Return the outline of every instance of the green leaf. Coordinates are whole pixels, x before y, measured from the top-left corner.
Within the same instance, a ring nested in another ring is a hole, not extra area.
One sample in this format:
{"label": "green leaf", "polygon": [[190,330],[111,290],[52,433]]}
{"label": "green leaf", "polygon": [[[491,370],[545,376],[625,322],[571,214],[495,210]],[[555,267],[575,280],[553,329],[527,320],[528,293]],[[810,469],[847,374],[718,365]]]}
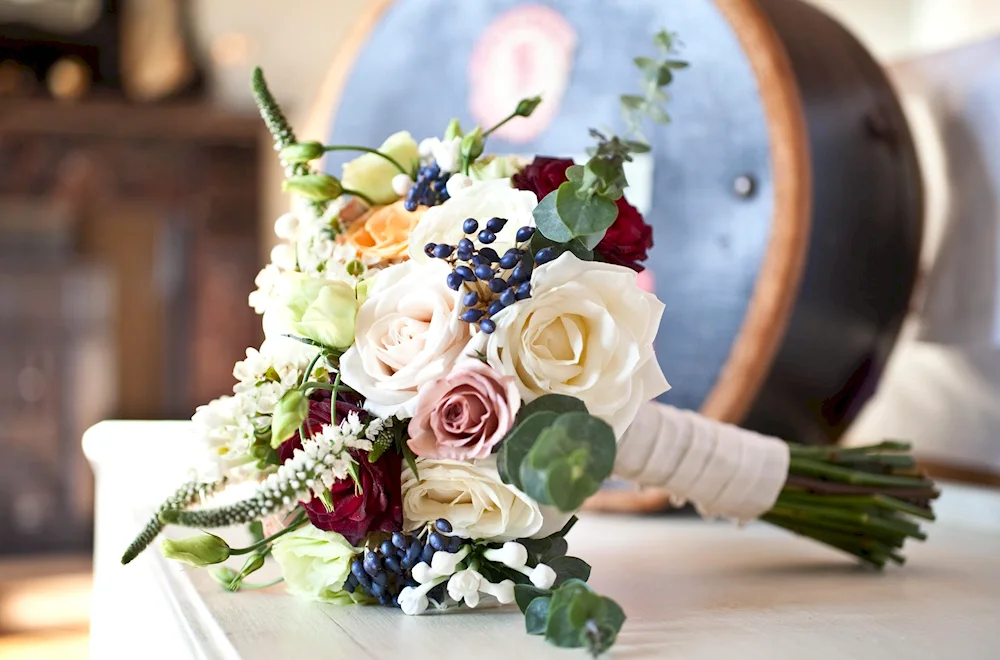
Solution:
{"label": "green leaf", "polygon": [[648,153],[651,149],[649,145],[643,142],[628,140],[623,142],[629,149],[633,153],[637,154]]}
{"label": "green leaf", "polygon": [[589,252],[592,253],[604,238],[607,232],[606,229],[596,233],[574,239],[575,242]]}
{"label": "green leaf", "polygon": [[573,165],[566,169],[566,176],[569,181],[579,188],[583,180],[584,165]]}
{"label": "green leaf", "polygon": [[625,620],[624,611],[612,600],[594,593],[584,582],[572,578],[553,592],[549,605],[548,621],[545,632],[546,640],[556,646],[564,648],[574,648],[584,646],[595,656],[609,649],[613,644]]}
{"label": "green leaf", "polygon": [[[567,182],[562,184],[556,192],[555,207],[557,215],[569,231],[569,237],[560,242],[565,242],[575,237],[587,236],[607,229],[612,225],[617,217],[618,209],[615,203],[601,196],[594,196],[585,200],[580,198],[571,184]],[[560,239],[544,231],[539,224],[540,229],[544,235],[554,240]]]}
{"label": "green leaf", "polygon": [[653,58],[647,57],[635,57],[633,61],[638,68],[644,72],[656,72],[659,66],[659,62]]}
{"label": "green leaf", "polygon": [[522,406],[519,411],[517,417],[518,422],[519,422],[537,412],[543,411],[552,412],[560,414],[568,412],[587,412],[587,408],[583,401],[575,397],[559,394],[546,394]]}
{"label": "green leaf", "polygon": [[674,48],[673,36],[665,30],[660,30],[654,37],[653,42],[655,46],[665,52],[669,52]]}
{"label": "green leaf", "polygon": [[535,443],[540,433],[551,425],[559,416],[555,413],[542,410],[526,417],[508,434],[502,443],[497,459],[497,467],[502,480],[506,483],[520,488],[519,472],[521,464]]}
{"label": "green leaf", "polygon": [[393,428],[394,439],[397,449],[416,478],[419,479],[419,474],[416,462],[416,455],[407,443],[406,430],[405,426],[397,421]]}
{"label": "green leaf", "polygon": [[265,538],[262,522],[258,521],[254,521],[248,524],[248,531],[252,539],[252,543],[257,543]]}
{"label": "green leaf", "polygon": [[525,625],[527,634],[532,635],[541,635],[545,634],[548,622],[550,602],[550,598],[543,597],[533,599],[524,612],[525,616]]}
{"label": "green leaf", "polygon": [[551,595],[551,591],[547,589],[542,589],[530,584],[518,584],[514,586],[515,601],[522,613],[525,613],[531,602],[538,598],[543,597],[547,598]]}
{"label": "green leaf", "polygon": [[622,106],[630,110],[639,110],[646,102],[646,98],[639,95],[620,95],[620,101]]}
{"label": "green leaf", "polygon": [[546,562],[557,574],[557,578],[554,586],[558,587],[570,579],[578,579],[585,582],[589,579],[591,572],[591,566],[586,562],[580,558],[569,556],[560,556],[552,559]]}
{"label": "green leaf", "polygon": [[680,70],[688,68],[691,64],[689,62],[676,60],[667,60],[664,64],[670,68],[676,70]]}
{"label": "green leaf", "polygon": [[534,445],[520,463],[520,489],[540,503],[554,505],[562,511],[575,511],[600,488],[601,483],[610,475],[614,462],[616,447],[614,432],[607,423],[586,413],[572,412],[561,415],[538,435]]}
{"label": "green leaf", "polygon": [[577,648],[584,645],[582,625],[579,620],[580,616],[575,614],[574,610],[580,609],[579,603],[581,599],[586,599],[590,596],[596,596],[584,582],[574,579],[570,579],[554,592],[550,600],[547,625],[545,633],[546,641],[560,648]]}
{"label": "green leaf", "polygon": [[648,114],[652,120],[658,123],[665,124],[670,122],[670,118],[666,111],[661,107],[657,105],[650,105],[648,109]]}
{"label": "green leaf", "polygon": [[[540,201],[533,211],[533,215],[537,228],[541,234],[555,242],[564,243],[572,239],[575,235],[565,219],[561,217],[557,209],[556,200],[559,189],[551,192]],[[572,186],[569,182],[561,184],[560,190],[563,186]]]}
{"label": "green leaf", "polygon": [[670,84],[673,80],[673,73],[672,68],[665,64],[659,66],[656,72],[656,78],[655,78],[657,86],[662,87]]}

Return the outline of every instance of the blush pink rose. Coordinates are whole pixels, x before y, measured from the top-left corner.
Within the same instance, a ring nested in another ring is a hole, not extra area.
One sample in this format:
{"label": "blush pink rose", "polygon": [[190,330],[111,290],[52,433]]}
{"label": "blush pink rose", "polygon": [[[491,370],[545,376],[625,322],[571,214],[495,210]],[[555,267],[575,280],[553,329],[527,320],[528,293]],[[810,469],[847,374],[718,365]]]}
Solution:
{"label": "blush pink rose", "polygon": [[419,390],[415,416],[410,420],[408,429],[410,437],[408,444],[415,454],[423,458],[457,460],[474,460],[486,458],[511,428],[521,404],[521,400],[514,377],[501,375],[478,359],[459,364],[445,376],[422,386]]}

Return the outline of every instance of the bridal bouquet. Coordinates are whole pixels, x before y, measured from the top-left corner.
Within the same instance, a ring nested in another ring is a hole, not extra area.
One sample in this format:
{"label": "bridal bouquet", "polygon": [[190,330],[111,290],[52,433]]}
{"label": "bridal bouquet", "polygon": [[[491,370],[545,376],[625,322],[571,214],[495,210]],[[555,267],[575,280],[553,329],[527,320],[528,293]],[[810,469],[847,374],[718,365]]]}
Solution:
{"label": "bridal bouquet", "polygon": [[[664,487],[709,515],[769,521],[853,554],[874,565],[903,560],[897,551],[908,537],[923,538],[912,517],[931,518],[929,503],[936,493],[896,443],[852,450],[799,447],[649,402],[669,388],[652,350],[664,304],[636,284],[653,230],[625,199],[624,163],[647,149],[639,129],[643,117],[665,120],[663,89],[685,64],[675,59],[669,34],[656,36],[660,57],[636,57],[644,92],[621,97],[630,128],[627,139],[594,130],[595,145],[586,164],[542,156],[529,160],[485,154],[486,142],[497,126],[464,131],[454,119],[441,136],[418,141],[401,131],[376,148],[298,141],[257,71],[252,82],[257,102],[279,152],[296,207],[276,222],[277,245],[249,302],[262,315],[266,341],[235,366],[235,393],[202,406],[194,416],[212,474],[181,487],[160,509],[123,556],[130,562],[169,524],[203,529],[249,524],[255,542],[238,549],[212,533],[162,543],[165,556],[198,566],[216,565],[213,574],[231,590],[254,587],[245,580],[272,556],[292,594],[321,601],[395,606],[411,616],[433,609],[516,603],[525,614],[526,629],[561,647],[584,647],[596,655],[611,647],[626,616],[616,603],[588,588],[589,564],[566,553],[573,515],[613,472],[643,484]],[[325,153],[338,150],[363,152],[336,177],[313,166]],[[247,498],[226,505],[209,501],[211,495],[238,481],[251,486]],[[522,100],[503,123],[531,115],[541,98]],[[220,565],[236,554],[248,556],[240,572]]]}

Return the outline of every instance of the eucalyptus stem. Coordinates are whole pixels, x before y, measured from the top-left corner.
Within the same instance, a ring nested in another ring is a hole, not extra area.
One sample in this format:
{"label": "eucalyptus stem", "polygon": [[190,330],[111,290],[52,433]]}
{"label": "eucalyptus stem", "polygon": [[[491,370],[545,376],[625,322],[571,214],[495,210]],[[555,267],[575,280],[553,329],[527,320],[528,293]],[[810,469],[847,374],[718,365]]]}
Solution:
{"label": "eucalyptus stem", "polygon": [[329,145],[324,147],[324,151],[328,152],[341,151],[357,151],[364,152],[376,155],[384,159],[389,162],[398,169],[401,174],[411,175],[411,172],[407,171],[396,159],[389,155],[376,149],[355,145]]}

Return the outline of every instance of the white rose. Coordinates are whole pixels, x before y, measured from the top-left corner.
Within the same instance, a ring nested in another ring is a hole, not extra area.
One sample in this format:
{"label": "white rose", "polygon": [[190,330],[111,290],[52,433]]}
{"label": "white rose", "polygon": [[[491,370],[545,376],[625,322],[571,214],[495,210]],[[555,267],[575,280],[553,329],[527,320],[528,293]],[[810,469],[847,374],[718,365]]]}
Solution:
{"label": "white rose", "polygon": [[544,394],[555,393],[576,397],[585,403],[590,413],[607,421],[619,438],[632,422],[640,405],[670,389],[655,358],[653,344],[664,306],[655,296],[640,289],[636,281],[636,273],[630,269],[610,264],[581,261],[569,252],[536,269],[532,277],[532,297],[513,305],[493,317],[497,327],[492,334],[479,333],[470,343],[468,353],[483,352],[491,366],[502,374],[515,376],[523,400],[528,402]]}
{"label": "white rose", "polygon": [[405,529],[413,530],[440,518],[446,518],[452,525],[455,533],[463,537],[496,541],[505,541],[534,536],[543,525],[543,518],[538,506],[533,500],[516,488],[502,482],[495,466],[495,458],[473,463],[445,460],[421,460],[417,462],[419,481],[409,468],[404,469],[402,477],[402,503]]}
{"label": "white rose", "polygon": [[[516,230],[523,226],[535,226],[532,212],[538,202],[534,192],[518,190],[511,187],[510,178],[476,182],[460,190],[445,203],[431,208],[426,211],[411,234],[409,244],[409,254],[411,261],[426,262],[432,260],[424,252],[425,245],[429,243],[455,245],[464,237],[463,224],[467,218],[477,219],[482,230],[489,218],[498,217],[509,220],[503,230],[497,233],[497,240],[489,245],[502,256],[506,250],[514,246]],[[483,246],[473,234],[469,238],[479,247]]]}
{"label": "white rose", "polygon": [[355,344],[343,356],[340,363],[344,382],[366,398],[366,409],[382,417],[393,415],[413,417],[419,387],[444,375],[461,355],[471,335],[470,325],[460,320],[458,293],[448,288],[446,282],[450,269],[442,261],[420,264],[409,261],[387,268],[379,273],[358,311],[355,326]]}

